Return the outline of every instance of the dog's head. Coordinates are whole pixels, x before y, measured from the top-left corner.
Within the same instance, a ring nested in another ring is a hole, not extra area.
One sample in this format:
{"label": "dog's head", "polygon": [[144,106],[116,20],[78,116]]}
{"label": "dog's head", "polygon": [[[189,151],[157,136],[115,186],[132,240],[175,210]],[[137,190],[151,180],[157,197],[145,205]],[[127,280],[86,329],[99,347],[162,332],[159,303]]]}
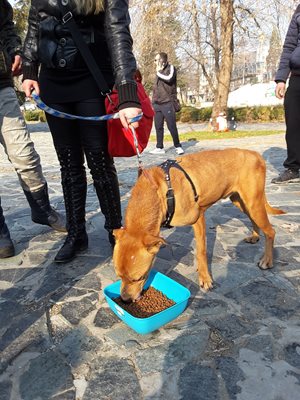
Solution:
{"label": "dog's head", "polygon": [[126,302],[138,300],[141,294],[154,260],[155,256],[159,250],[160,246],[166,243],[161,237],[157,237],[149,234],[145,234],[133,235],[124,228],[114,230],[114,235],[116,239],[116,242],[113,255],[113,259],[116,273],[121,279],[121,298]]}

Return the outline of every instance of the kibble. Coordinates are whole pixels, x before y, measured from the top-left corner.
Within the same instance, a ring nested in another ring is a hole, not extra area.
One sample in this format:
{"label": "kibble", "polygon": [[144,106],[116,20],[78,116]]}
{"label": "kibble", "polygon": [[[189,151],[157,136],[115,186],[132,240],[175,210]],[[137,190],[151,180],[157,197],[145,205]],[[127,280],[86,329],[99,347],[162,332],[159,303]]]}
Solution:
{"label": "kibble", "polygon": [[160,291],[150,286],[149,288],[143,291],[141,297],[138,301],[130,303],[125,303],[120,297],[113,299],[119,306],[129,313],[135,317],[142,318],[146,318],[158,313],[170,307],[176,303],[167,297]]}

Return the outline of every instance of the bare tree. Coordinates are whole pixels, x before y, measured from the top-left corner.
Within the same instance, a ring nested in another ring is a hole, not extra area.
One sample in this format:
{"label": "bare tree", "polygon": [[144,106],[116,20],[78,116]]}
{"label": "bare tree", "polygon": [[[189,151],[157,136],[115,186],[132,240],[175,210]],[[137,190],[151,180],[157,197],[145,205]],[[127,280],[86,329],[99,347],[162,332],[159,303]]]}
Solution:
{"label": "bare tree", "polygon": [[134,48],[136,57],[143,76],[144,83],[147,89],[151,89],[155,75],[154,56],[159,52],[166,52],[170,60],[177,68],[181,66],[177,56],[176,51],[181,34],[181,28],[180,23],[177,18],[178,12],[178,0],[142,0],[137,3],[131,3],[132,28],[132,32],[135,44]]}
{"label": "bare tree", "polygon": [[213,107],[212,117],[214,122],[217,115],[222,111],[226,111],[231,79],[233,60],[233,33],[234,15],[233,0],[220,0],[220,5],[220,65],[216,76],[218,84],[216,89]]}

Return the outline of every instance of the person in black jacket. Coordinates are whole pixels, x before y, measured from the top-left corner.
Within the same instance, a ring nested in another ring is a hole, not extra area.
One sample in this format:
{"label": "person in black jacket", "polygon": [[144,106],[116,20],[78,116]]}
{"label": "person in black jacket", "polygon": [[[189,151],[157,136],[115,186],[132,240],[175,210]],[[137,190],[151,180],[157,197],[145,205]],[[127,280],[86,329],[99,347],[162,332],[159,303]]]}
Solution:
{"label": "person in black jacket", "polygon": [[[289,182],[299,182],[300,156],[300,70],[300,6],[299,4],[292,18],[287,32],[279,65],[275,78],[276,86],[275,93],[277,98],[284,99],[286,129],[287,157],[283,164],[285,170],[271,181],[277,184]],[[286,91],[286,81],[290,76],[288,89]]]}
{"label": "person in black jacket", "polygon": [[[34,89],[48,106],[60,111],[83,116],[97,116],[105,114],[105,95],[100,92],[89,69],[75,44],[70,31],[63,23],[63,16],[58,3],[45,0],[32,0],[28,19],[29,25],[24,45],[23,72],[23,89],[28,97]],[[113,160],[108,153],[108,142],[106,122],[99,122],[63,119],[47,114],[47,119],[61,168],[61,175],[66,209],[68,236],[54,260],[59,263],[70,261],[78,252],[88,248],[88,238],[85,225],[85,208],[87,184],[84,162],[85,157],[92,176],[95,188],[105,220],[105,225],[110,243],[114,246],[113,229],[121,227],[121,215],[120,196],[117,175]],[[119,114],[123,126],[128,128],[128,121],[141,112],[134,75],[136,70],[136,62],[132,52],[132,40],[129,29],[130,19],[128,9],[128,0],[65,0],[62,2],[70,8],[68,16],[74,19],[93,55],[97,64],[110,88],[116,85],[119,95]]]}
{"label": "person in black jacket", "polygon": [[184,152],[180,144],[178,132],[176,124],[176,117],[174,103],[177,99],[177,79],[176,68],[168,62],[168,57],[166,53],[162,52],[155,55],[156,72],[156,76],[153,88],[153,95],[152,97],[153,107],[155,111],[155,115],[154,119],[156,132],[157,141],[156,148],[149,153],[154,154],[164,154],[165,152],[163,143],[164,133],[164,122],[165,120],[172,137],[175,148],[176,154],[183,154]]}
{"label": "person in black jacket", "polygon": [[[30,138],[24,119],[21,112],[16,94],[14,89],[12,76],[20,74],[21,68],[21,41],[19,37],[16,33],[13,21],[13,11],[10,3],[6,0],[0,0],[0,141],[10,161],[18,174],[19,180],[31,208],[32,220],[37,223],[51,226],[53,228],[60,231],[65,231],[65,224],[63,218],[50,205],[46,181],[43,175],[39,156],[35,150],[34,145]],[[14,255],[14,248],[7,225],[6,225],[0,200],[0,258],[10,257]]]}

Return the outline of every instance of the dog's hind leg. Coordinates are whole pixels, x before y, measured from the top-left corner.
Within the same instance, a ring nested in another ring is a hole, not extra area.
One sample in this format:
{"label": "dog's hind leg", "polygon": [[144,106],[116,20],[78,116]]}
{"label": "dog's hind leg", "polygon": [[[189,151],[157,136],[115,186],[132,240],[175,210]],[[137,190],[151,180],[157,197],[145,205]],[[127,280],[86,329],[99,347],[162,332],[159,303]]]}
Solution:
{"label": "dog's hind leg", "polygon": [[196,223],[191,226],[193,226],[196,244],[196,254],[197,266],[199,277],[199,283],[202,288],[207,291],[207,290],[212,289],[213,285],[213,281],[210,275],[208,270],[206,248],[206,229],[205,222],[204,213],[201,213],[199,218]]}
{"label": "dog's hind leg", "polygon": [[242,194],[243,201],[246,206],[250,219],[256,224],[259,229],[261,229],[265,236],[265,250],[264,254],[258,263],[258,265],[261,269],[265,269],[272,268],[273,264],[273,247],[275,235],[275,232],[269,221],[265,206],[263,197],[256,193],[255,195],[251,196],[251,198],[246,194]]}
{"label": "dog's hind leg", "polygon": [[244,241],[251,244],[254,244],[258,242],[260,238],[260,230],[259,228],[250,216],[241,198],[238,193],[235,193],[230,196],[230,199],[235,206],[248,216],[251,221],[253,229],[252,234],[252,235],[245,238]]}

